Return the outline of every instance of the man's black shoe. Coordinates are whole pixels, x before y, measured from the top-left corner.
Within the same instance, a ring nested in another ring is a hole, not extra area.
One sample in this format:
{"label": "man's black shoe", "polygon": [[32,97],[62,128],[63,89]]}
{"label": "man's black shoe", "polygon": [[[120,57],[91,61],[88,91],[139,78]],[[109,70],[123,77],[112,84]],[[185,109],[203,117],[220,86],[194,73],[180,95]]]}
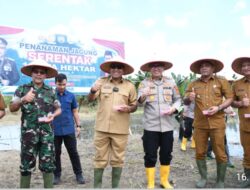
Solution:
{"label": "man's black shoe", "polygon": [[54,185],[58,185],[59,184],[61,180],[60,181],[60,176],[54,176],[54,180],[53,183]]}
{"label": "man's black shoe", "polygon": [[82,175],[83,174],[77,174],[76,176],[76,180],[78,184],[85,184],[85,181]]}

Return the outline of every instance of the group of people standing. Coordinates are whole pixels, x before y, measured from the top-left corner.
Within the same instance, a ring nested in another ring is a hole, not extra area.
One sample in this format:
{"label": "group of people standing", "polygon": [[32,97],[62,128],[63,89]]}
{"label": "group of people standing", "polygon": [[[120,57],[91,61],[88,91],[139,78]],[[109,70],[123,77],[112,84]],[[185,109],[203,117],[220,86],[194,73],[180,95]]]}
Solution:
{"label": "group of people standing", "polygon": [[[126,146],[128,142],[130,113],[135,112],[139,103],[145,107],[142,121],[144,129],[142,139],[144,154],[144,163],[147,182],[147,188],[154,188],[156,167],[159,153],[160,171],[160,187],[165,188],[173,188],[169,180],[174,138],[173,134],[175,119],[175,113],[178,113],[182,103],[181,97],[177,86],[173,79],[163,76],[163,72],[171,68],[173,64],[163,60],[152,60],[142,65],[140,69],[151,74],[149,78],[144,79],[139,85],[138,94],[134,85],[122,76],[133,73],[133,67],[121,59],[113,58],[104,62],[100,66],[101,70],[110,75],[98,79],[91,88],[88,97],[89,102],[97,99],[98,103],[94,140],[95,153],[94,162],[94,188],[101,188],[103,173],[109,163],[112,168],[112,188],[118,188],[124,163]],[[43,173],[45,187],[49,188],[53,187],[53,171],[55,184],[60,182],[61,168],[60,163],[61,145],[63,141],[69,153],[76,179],[80,183],[85,183],[82,173],[79,157],[76,148],[75,129],[70,129],[75,123],[78,135],[80,130],[80,120],[76,110],[77,105],[73,95],[65,89],[67,80],[66,75],[58,74],[56,70],[47,63],[38,59],[21,68],[22,73],[32,77],[32,82],[18,87],[10,105],[10,111],[16,111],[21,108],[22,113],[21,134],[21,182],[20,187],[29,188],[31,173],[35,168],[37,154],[39,157],[39,168]],[[206,156],[208,140],[210,138],[212,143],[212,147],[216,157],[217,167],[217,178],[215,187],[223,189],[226,170],[227,158],[224,145],[225,129],[224,109],[231,105],[239,110],[241,144],[244,150],[243,166],[246,179],[242,182],[242,187],[250,187],[250,128],[249,124],[250,118],[250,57],[240,57],[233,61],[232,69],[237,73],[245,77],[233,83],[232,89],[225,78],[217,76],[216,73],[223,69],[223,63],[215,59],[203,59],[193,62],[190,67],[191,71],[202,76],[189,84],[183,101],[185,105],[194,104],[194,115],[193,119],[194,133],[193,137],[196,143],[196,162],[201,178],[196,184],[196,188],[206,188],[207,176]],[[44,79],[56,77],[56,91],[44,84]]]}

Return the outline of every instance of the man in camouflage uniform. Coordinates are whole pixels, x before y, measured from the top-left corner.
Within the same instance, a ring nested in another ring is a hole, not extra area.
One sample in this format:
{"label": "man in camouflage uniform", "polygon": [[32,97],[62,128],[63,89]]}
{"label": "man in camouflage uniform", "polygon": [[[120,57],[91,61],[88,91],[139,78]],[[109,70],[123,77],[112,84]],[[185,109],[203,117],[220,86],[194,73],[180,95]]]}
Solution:
{"label": "man in camouflage uniform", "polygon": [[21,72],[32,77],[32,82],[18,87],[10,104],[10,112],[18,111],[21,107],[22,114],[21,121],[21,164],[20,169],[21,173],[20,186],[22,188],[30,188],[31,173],[36,167],[36,158],[39,154],[39,169],[43,172],[44,186],[46,188],[53,188],[53,170],[55,169],[54,162],[54,141],[53,130],[50,124],[56,116],[58,116],[61,112],[60,104],[56,97],[55,91],[50,87],[44,84],[45,78],[51,78],[57,76],[57,71],[46,62],[42,60],[36,60],[21,68]]}
{"label": "man in camouflage uniform", "polygon": [[7,44],[8,44],[6,40],[4,38],[0,38],[0,81],[3,86],[9,86],[13,85],[18,82],[19,78],[19,74],[17,70],[16,63],[14,60],[5,56],[6,48]]}
{"label": "man in camouflage uniform", "polygon": [[144,131],[142,139],[143,141],[143,146],[145,154],[144,159],[144,164],[146,172],[147,180],[147,188],[155,188],[155,166],[156,166],[158,150],[159,150],[160,170],[160,184],[162,188],[173,188],[169,181],[170,169],[170,165],[172,158],[173,143],[174,139],[173,134],[174,129],[175,121],[174,113],[178,110],[181,104],[181,100],[178,88],[173,79],[163,76],[163,72],[171,68],[172,67],[172,63],[165,61],[158,60],[154,60],[143,64],[140,68],[142,71],[151,73],[151,77],[144,79],[141,83],[139,87],[138,100],[139,103],[144,103],[144,110],[143,121]]}

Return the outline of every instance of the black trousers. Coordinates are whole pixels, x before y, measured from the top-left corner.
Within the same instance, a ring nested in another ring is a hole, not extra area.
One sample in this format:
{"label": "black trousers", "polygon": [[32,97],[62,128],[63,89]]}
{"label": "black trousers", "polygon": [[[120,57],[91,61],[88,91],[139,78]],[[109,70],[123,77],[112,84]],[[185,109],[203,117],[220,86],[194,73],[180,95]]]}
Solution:
{"label": "black trousers", "polygon": [[185,127],[183,136],[188,139],[191,138],[192,134],[193,126],[193,121],[194,119],[188,117],[184,117],[184,125]]}
{"label": "black trousers", "polygon": [[159,152],[159,156],[160,164],[163,165],[170,165],[170,163],[172,159],[172,155],[171,155],[173,148],[173,142],[174,140],[173,135],[173,131],[163,132],[157,132],[144,130],[144,133],[142,138],[143,142],[143,146],[145,154],[144,159],[144,166],[147,168],[151,167],[155,167],[157,161],[157,157],[158,149],[160,148]]}
{"label": "black trousers", "polygon": [[60,136],[56,136],[54,137],[55,151],[55,162],[56,168],[54,172],[54,175],[59,176],[61,176],[61,153],[62,143],[64,142],[66,148],[70,158],[74,173],[77,175],[82,173],[82,170],[80,161],[79,156],[77,150],[77,143],[76,139],[75,134],[69,134],[71,135]]}

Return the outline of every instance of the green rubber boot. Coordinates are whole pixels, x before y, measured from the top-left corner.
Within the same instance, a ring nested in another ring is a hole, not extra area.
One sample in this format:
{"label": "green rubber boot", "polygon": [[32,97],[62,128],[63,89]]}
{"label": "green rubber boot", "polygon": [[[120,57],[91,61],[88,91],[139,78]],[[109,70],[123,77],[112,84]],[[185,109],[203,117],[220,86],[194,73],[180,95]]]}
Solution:
{"label": "green rubber boot", "polygon": [[30,188],[31,175],[29,175],[25,176],[21,175],[20,180],[20,188]]}
{"label": "green rubber boot", "polygon": [[122,168],[120,167],[112,167],[112,188],[118,188],[119,186],[120,179],[122,171]]}
{"label": "green rubber boot", "polygon": [[102,186],[102,175],[103,177],[104,168],[94,168],[94,188],[101,188]]}
{"label": "green rubber boot", "polygon": [[201,174],[201,179],[196,183],[196,187],[199,188],[205,188],[207,181],[207,171],[206,160],[196,160],[197,165],[199,170],[200,176]]}
{"label": "green rubber boot", "polygon": [[43,173],[44,188],[53,188],[53,178],[54,174],[51,172],[49,173]]}
{"label": "green rubber boot", "polygon": [[224,181],[227,167],[227,163],[217,163],[217,179],[216,183],[215,188],[224,188]]}

